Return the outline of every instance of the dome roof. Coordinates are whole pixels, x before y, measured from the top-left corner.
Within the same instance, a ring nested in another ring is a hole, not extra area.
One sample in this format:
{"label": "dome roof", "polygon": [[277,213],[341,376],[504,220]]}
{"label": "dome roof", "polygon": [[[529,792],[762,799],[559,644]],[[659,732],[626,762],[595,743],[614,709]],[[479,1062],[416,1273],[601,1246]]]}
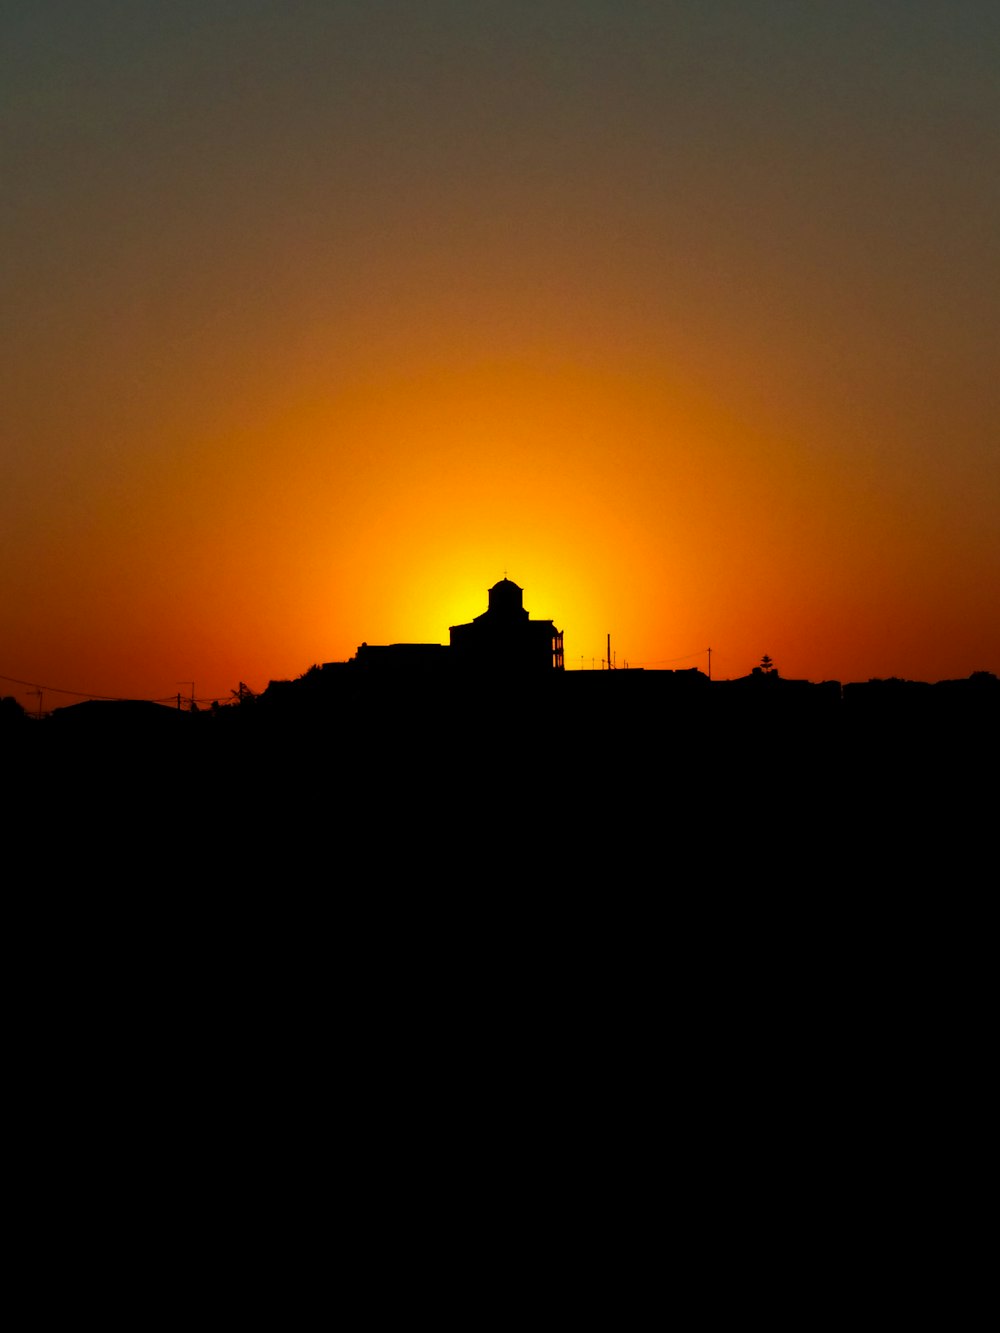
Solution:
{"label": "dome roof", "polygon": [[491,612],[498,613],[523,612],[523,593],[521,587],[505,577],[489,589],[489,600],[488,605]]}

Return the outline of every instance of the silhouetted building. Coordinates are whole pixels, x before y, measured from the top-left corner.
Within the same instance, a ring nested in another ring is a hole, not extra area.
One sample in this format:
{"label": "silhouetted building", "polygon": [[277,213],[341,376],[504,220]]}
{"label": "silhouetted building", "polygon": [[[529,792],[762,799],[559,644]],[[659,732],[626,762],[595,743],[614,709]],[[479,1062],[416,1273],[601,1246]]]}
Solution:
{"label": "silhouetted building", "polygon": [[416,644],[406,643],[386,645],[370,645],[363,642],[358,648],[355,660],[356,665],[370,672],[380,674],[395,674],[406,673],[414,676],[439,675],[448,667],[448,648],[438,644]]}
{"label": "silhouetted building", "polygon": [[523,604],[523,593],[520,587],[505,577],[489,589],[487,610],[470,623],[450,627],[450,645],[457,669],[531,675],[563,670],[563,636],[551,620],[531,620]]}

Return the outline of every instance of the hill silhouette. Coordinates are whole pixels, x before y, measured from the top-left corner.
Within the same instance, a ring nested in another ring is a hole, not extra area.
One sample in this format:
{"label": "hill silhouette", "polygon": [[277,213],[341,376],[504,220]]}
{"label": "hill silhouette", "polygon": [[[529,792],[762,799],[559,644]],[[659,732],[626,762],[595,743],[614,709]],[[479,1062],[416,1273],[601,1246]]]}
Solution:
{"label": "hill silhouette", "polygon": [[526,860],[548,846],[554,875],[660,874],[678,859],[690,868],[700,859],[774,867],[785,876],[794,860],[820,868],[852,845],[861,866],[860,838],[882,847],[892,828],[908,830],[899,842],[911,856],[928,828],[982,825],[988,785],[983,767],[1000,728],[1000,679],[988,672],[934,684],[897,680],[849,683],[787,680],[768,658],[739,680],[711,680],[700,670],[562,670],[562,636],[551,620],[532,621],[521,604],[520,589],[505,579],[491,590],[490,608],[468,626],[452,627],[451,645],[363,645],[349,661],[313,665],[295,680],[273,681],[257,696],[241,685],[230,703],[195,712],[137,700],[85,701],[30,722],[16,705],[0,709],[0,734],[20,795],[43,792],[45,803],[73,814],[85,843],[110,822],[125,843],[141,836],[145,861],[156,829],[164,847],[181,846],[200,864],[199,837],[246,873],[282,876],[281,857],[297,857],[290,843],[341,866],[382,865],[404,874],[423,863],[524,878]]}

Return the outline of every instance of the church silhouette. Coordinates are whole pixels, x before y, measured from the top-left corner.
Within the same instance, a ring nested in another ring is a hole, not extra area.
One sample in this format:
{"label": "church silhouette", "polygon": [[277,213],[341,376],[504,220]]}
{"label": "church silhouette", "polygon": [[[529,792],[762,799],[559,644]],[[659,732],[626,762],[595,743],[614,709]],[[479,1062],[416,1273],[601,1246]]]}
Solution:
{"label": "church silhouette", "polygon": [[507,677],[535,677],[564,669],[563,635],[551,619],[532,620],[523,605],[523,589],[505,577],[488,589],[488,609],[466,624],[450,626],[450,645],[424,644],[360,645],[353,663],[358,669],[380,673],[433,673],[454,672],[470,675],[500,673]]}

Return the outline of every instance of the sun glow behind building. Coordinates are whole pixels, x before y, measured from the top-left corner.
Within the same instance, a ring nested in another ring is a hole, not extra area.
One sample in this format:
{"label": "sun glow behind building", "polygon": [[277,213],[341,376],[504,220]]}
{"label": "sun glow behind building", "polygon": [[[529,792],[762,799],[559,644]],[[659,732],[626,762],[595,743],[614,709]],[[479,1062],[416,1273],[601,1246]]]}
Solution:
{"label": "sun glow behind building", "polygon": [[249,7],[68,5],[42,0],[16,17],[0,57],[8,139],[9,242],[4,251],[3,477],[0,487],[0,670],[16,678],[100,693],[161,697],[193,677],[207,696],[350,656],[360,642],[445,642],[449,625],[469,622],[505,569],[524,588],[526,605],[564,628],[567,669],[601,660],[610,631],[621,662],[701,666],[711,643],[718,675],[742,675],[767,651],[794,677],[942,676],[1000,669],[1000,462],[995,344],[998,192],[997,16],[982,6],[835,7],[546,4],[485,17],[479,5]]}

